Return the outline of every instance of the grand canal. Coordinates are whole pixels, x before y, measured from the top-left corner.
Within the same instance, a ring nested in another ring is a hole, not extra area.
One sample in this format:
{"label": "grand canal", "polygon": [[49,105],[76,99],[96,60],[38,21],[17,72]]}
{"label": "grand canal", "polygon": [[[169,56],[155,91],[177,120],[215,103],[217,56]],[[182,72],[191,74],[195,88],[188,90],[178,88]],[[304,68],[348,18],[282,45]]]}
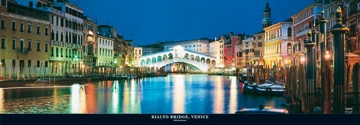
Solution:
{"label": "grand canal", "polygon": [[172,114],[176,113],[187,114],[232,114],[244,107],[256,107],[261,104],[278,108],[281,108],[281,104],[285,103],[285,99],[281,96],[265,96],[247,95],[242,93],[242,86],[237,80],[236,76],[212,76],[201,74],[170,74],[166,77],[157,77],[129,80],[101,81],[92,82],[81,84],[64,85],[10,88],[0,88],[0,113],[5,114],[21,113],[30,114]]}

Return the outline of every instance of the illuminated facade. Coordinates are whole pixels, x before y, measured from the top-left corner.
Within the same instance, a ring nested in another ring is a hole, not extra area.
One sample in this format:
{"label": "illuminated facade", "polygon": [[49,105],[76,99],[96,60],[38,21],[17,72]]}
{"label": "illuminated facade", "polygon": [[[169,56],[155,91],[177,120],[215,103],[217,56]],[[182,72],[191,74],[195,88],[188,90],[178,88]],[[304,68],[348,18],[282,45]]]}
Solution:
{"label": "illuminated facade", "polygon": [[216,59],[217,64],[215,65],[222,67],[224,66],[224,62],[223,57],[224,49],[223,51],[224,44],[223,40],[217,40],[215,37],[215,40],[210,42],[209,45],[209,55],[214,56]]}
{"label": "illuminated facade", "polygon": [[[0,48],[0,77],[15,78],[31,78],[46,76],[48,72],[50,53],[50,25],[49,18],[50,14],[48,12],[42,11],[24,6],[19,5],[10,1],[6,3],[8,4],[1,3],[0,10],[0,43],[1,41]],[[22,14],[25,10],[29,14],[27,15]]]}
{"label": "illuminated facade", "polygon": [[175,46],[179,45],[183,47],[184,47],[185,50],[187,50],[204,54],[209,54],[209,46],[208,48],[209,40],[207,39],[199,39],[195,40],[188,40],[172,42],[165,42],[164,45],[164,51],[170,50],[171,49]]}
{"label": "illuminated facade", "polygon": [[140,62],[140,58],[142,57],[142,47],[134,47],[134,65],[135,67],[139,67],[140,65],[139,66]]}
{"label": "illuminated facade", "polygon": [[293,57],[292,52],[293,54],[293,47],[292,45],[294,44],[292,36],[293,36],[292,28],[292,20],[291,18],[281,22],[277,23],[271,26],[264,28],[265,34],[265,40],[264,45],[265,53],[264,55],[265,65],[270,67],[283,66],[292,64]]}

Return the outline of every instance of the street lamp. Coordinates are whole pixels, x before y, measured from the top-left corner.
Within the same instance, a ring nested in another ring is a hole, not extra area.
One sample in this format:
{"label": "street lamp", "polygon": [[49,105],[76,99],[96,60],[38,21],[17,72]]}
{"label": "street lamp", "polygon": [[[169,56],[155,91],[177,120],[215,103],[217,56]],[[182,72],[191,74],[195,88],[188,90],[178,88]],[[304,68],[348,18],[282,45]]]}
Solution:
{"label": "street lamp", "polygon": [[325,58],[326,60],[330,60],[330,56],[331,57],[328,50],[327,52],[326,50]]}
{"label": "street lamp", "polygon": [[305,60],[305,56],[302,54],[301,53],[300,58],[301,64],[304,64]]}

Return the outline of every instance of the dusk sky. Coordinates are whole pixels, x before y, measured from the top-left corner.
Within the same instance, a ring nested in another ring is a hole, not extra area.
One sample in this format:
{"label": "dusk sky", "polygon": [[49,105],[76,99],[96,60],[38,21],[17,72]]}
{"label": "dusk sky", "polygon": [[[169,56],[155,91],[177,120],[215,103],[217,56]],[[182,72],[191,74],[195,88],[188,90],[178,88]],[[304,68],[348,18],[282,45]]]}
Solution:
{"label": "dusk sky", "polygon": [[157,41],[175,41],[197,39],[202,37],[206,37],[212,39],[215,37],[232,32],[236,34],[242,33],[251,34],[256,33],[262,30],[263,11],[267,1],[269,2],[271,10],[271,16],[274,23],[288,19],[293,15],[313,2],[312,0],[71,0],[84,10],[84,15],[92,17],[94,22],[95,22],[99,25],[107,24],[113,26],[117,29],[118,34],[124,36],[125,39],[133,39],[136,45],[144,45],[154,43]]}

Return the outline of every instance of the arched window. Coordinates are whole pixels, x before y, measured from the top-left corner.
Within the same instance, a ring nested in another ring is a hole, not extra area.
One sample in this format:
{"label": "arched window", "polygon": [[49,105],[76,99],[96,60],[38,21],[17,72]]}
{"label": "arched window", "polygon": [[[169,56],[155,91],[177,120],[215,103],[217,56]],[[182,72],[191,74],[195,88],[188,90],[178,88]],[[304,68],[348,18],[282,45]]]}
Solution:
{"label": "arched window", "polygon": [[292,28],[290,27],[288,27],[287,31],[288,29],[288,36],[291,37],[292,35]]}
{"label": "arched window", "polygon": [[287,52],[289,55],[292,54],[292,48],[291,43],[288,43],[287,46]]}

